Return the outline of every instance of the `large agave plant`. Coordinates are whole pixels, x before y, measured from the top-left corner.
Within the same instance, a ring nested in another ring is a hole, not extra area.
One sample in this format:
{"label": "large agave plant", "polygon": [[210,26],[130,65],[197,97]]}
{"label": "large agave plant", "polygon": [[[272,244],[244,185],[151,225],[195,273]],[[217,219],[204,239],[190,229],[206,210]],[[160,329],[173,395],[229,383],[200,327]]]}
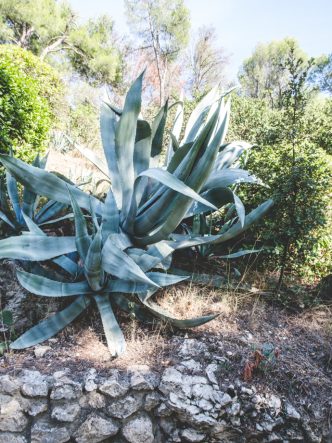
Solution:
{"label": "large agave plant", "polygon": [[[215,317],[211,316],[188,320],[176,320],[153,303],[152,295],[161,287],[178,282],[186,278],[165,273],[170,266],[172,254],[177,249],[227,241],[245,230],[271,207],[272,201],[267,201],[246,216],[242,202],[229,187],[240,181],[257,182],[256,178],[239,168],[225,169],[220,167],[238,158],[245,145],[237,144],[223,147],[229,116],[229,102],[225,104],[223,96],[218,98],[215,89],[203,99],[189,120],[183,139],[180,143],[181,109],[178,110],[164,167],[154,167],[161,150],[168,104],[161,109],[151,126],[140,118],[142,74],[134,83],[127,94],[123,111],[107,105],[102,108],[101,123],[102,138],[108,168],[98,160],[93,159],[110,179],[112,185],[104,202],[87,194],[59,177],[6,155],[0,155],[1,162],[13,176],[29,189],[63,204],[72,205],[75,218],[76,237],[48,237],[27,215],[22,214],[30,232],[0,241],[0,257],[34,261],[54,260],[69,275],[66,281],[51,280],[44,273],[32,274],[20,271],[18,277],[22,285],[31,292],[43,296],[75,296],[75,300],[64,310],[38,324],[11,345],[16,349],[31,346],[52,336],[74,319],[92,302],[96,303],[101,316],[109,348],[114,356],[124,351],[124,339],[113,312],[114,305],[133,312],[138,318],[145,319],[151,314],[180,327],[190,327],[202,324]],[[235,204],[237,219],[222,234],[197,236],[175,232],[183,220],[205,211],[214,211],[228,203]],[[78,259],[75,263],[66,254],[78,252]],[[81,208],[91,215],[88,224]]]}

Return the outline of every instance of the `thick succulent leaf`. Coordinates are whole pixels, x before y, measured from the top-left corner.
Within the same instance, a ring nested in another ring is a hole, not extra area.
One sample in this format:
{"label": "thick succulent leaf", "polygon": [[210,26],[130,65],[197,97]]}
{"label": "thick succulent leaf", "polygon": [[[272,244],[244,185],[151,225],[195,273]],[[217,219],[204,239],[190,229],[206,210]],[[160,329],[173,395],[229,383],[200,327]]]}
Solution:
{"label": "thick succulent leaf", "polygon": [[79,254],[84,263],[91,243],[91,239],[89,235],[85,218],[78,204],[74,195],[68,187],[68,191],[71,199],[71,202],[75,218],[75,235],[76,247]]}
{"label": "thick succulent leaf", "polygon": [[168,111],[168,99],[165,104],[159,111],[152,124],[152,140],[151,153],[151,157],[159,156],[162,150],[164,134],[166,122]]}
{"label": "thick succulent leaf", "polygon": [[23,271],[17,270],[17,277],[20,283],[25,289],[34,294],[39,296],[52,297],[65,297],[83,294],[88,294],[92,292],[90,286],[86,281],[80,282],[69,283],[65,283],[49,279],[40,275],[33,274]]}
{"label": "thick succulent leaf", "polygon": [[[21,224],[22,222],[21,209],[18,191],[17,184],[17,183],[14,177],[7,170],[6,174],[7,188],[8,194],[10,201],[15,213],[17,221]],[[11,156],[6,156],[10,159],[16,160]],[[0,160],[1,158],[1,153],[0,155]]]}
{"label": "thick succulent leaf", "polygon": [[249,228],[254,224],[261,218],[273,207],[274,203],[271,198],[260,205],[248,214],[245,218],[243,226],[240,221],[233,225],[227,232],[223,234],[217,239],[212,242],[216,244],[224,242],[229,240],[239,235],[243,232]]}
{"label": "thick succulent leaf", "polygon": [[[179,282],[187,280],[190,277],[186,276],[182,276],[163,273],[157,272],[150,272],[146,274],[161,287],[164,287],[179,283]],[[139,291],[144,293],[139,293],[139,297],[142,302],[146,302],[155,292],[157,290],[153,289],[146,288],[145,292],[141,291]]]}
{"label": "thick succulent leaf", "polygon": [[111,303],[107,295],[95,295],[94,298],[101,316],[102,321],[105,335],[108,347],[110,352],[113,357],[116,357],[120,355],[125,351],[126,347],[124,336],[114,315]]}
{"label": "thick succulent leaf", "polygon": [[93,291],[99,291],[102,286],[104,278],[104,273],[101,262],[102,260],[101,256],[102,242],[102,238],[101,229],[98,230],[93,239],[87,253],[84,265],[85,271],[85,275],[89,284]]}
{"label": "thick succulent leaf", "polygon": [[224,169],[216,171],[214,170],[210,175],[204,185],[201,191],[205,191],[211,188],[222,187],[227,187],[235,184],[246,183],[251,183],[262,184],[261,180],[256,177],[245,170],[229,168],[230,169]]}
{"label": "thick succulent leaf", "polygon": [[149,168],[150,161],[151,147],[152,137],[150,125],[145,121],[138,121],[140,122],[137,128],[134,150],[134,172],[135,178],[143,171]]}
{"label": "thick succulent leaf", "polygon": [[50,338],[56,334],[69,324],[89,306],[90,300],[84,296],[78,296],[76,300],[63,310],[41,322],[27,331],[10,345],[10,348],[18,350],[30,347],[38,344]]}
{"label": "thick succulent leaf", "polygon": [[[228,188],[224,188],[213,188],[208,191],[203,192],[201,195],[203,198],[209,201],[213,204],[219,209],[225,205],[234,202],[234,195],[232,191]],[[197,202],[194,202],[186,214],[185,218],[191,217],[197,214],[203,214],[201,213],[211,212],[211,208],[207,207],[207,206]]]}
{"label": "thick succulent leaf", "polygon": [[167,323],[180,329],[184,329],[188,328],[197,327],[202,325],[216,318],[220,314],[216,314],[199,317],[194,318],[190,319],[178,319],[173,317],[166,311],[161,308],[157,304],[152,302],[150,300],[146,302],[142,301],[143,305],[154,315]]}
{"label": "thick succulent leaf", "polygon": [[60,222],[61,221],[69,219],[74,219],[74,215],[73,213],[69,213],[63,216],[46,221],[42,223],[39,223],[39,226],[43,226]]}
{"label": "thick succulent leaf", "polygon": [[118,233],[120,224],[120,217],[115,198],[112,189],[109,189],[108,193],[106,197],[102,214],[102,232],[103,242],[105,242],[107,237],[112,233]]}
{"label": "thick succulent leaf", "polygon": [[168,164],[167,168],[168,172],[173,173],[177,168],[184,158],[188,153],[193,145],[193,141],[189,143],[185,144],[178,149],[176,151],[171,158],[169,163]]}
{"label": "thick succulent leaf", "polygon": [[[18,159],[13,158],[7,155],[0,154],[0,160],[10,173],[25,186],[37,193],[59,202],[70,204],[70,198],[68,192],[68,186],[80,206],[81,207],[90,211],[90,196],[51,173],[27,164]],[[91,197],[94,210],[98,213],[101,213],[102,202],[94,197]]]}
{"label": "thick succulent leaf", "polygon": [[67,208],[67,205],[62,203],[57,202],[53,200],[50,200],[42,206],[38,212],[34,217],[34,220],[39,224],[43,223],[51,219],[62,211]]}
{"label": "thick succulent leaf", "polygon": [[[76,275],[78,272],[78,267],[76,263],[75,263],[69,258],[64,255],[53,259],[53,262],[72,275]],[[29,230],[32,234],[39,235],[46,237],[46,235],[40,228],[36,223],[23,213],[23,217],[26,224]]]}
{"label": "thick succulent leaf", "polygon": [[245,209],[243,204],[240,198],[234,193],[233,192],[234,199],[234,203],[239,219],[241,227],[243,227],[245,222]]}
{"label": "thick succulent leaf", "polygon": [[213,103],[217,101],[218,97],[218,87],[215,87],[207,93],[198,104],[193,111],[190,116],[187,123],[183,141],[183,143],[186,143],[194,141],[203,125],[208,112]]}
{"label": "thick succulent leaf", "polygon": [[109,175],[111,179],[113,193],[116,201],[117,206],[121,211],[122,205],[122,195],[121,184],[118,165],[117,161],[115,145],[115,134],[117,122],[115,113],[113,111],[108,105],[104,104],[101,108],[101,120],[100,118],[101,135],[104,152],[107,162],[109,171]]}
{"label": "thick succulent leaf", "polygon": [[180,136],[183,123],[184,115],[183,104],[183,100],[184,96],[183,91],[181,91],[180,100],[177,105],[176,111],[173,124],[171,131],[171,136],[166,154],[165,161],[165,165],[168,166],[172,159],[175,151],[174,147],[175,143],[178,147],[180,140]]}
{"label": "thick succulent leaf", "polygon": [[15,225],[8,217],[4,212],[0,210],[0,219],[1,219],[6,223],[12,228],[14,229],[16,228]]}
{"label": "thick succulent leaf", "polygon": [[102,260],[103,268],[107,273],[120,279],[140,283],[144,283],[154,287],[157,286],[153,281],[149,279],[139,266],[135,263],[133,259],[131,258],[117,246],[112,241],[110,237],[106,240],[102,252]]}
{"label": "thick succulent leaf", "polygon": [[230,254],[224,255],[217,256],[224,259],[235,259],[246,255],[251,254],[262,252],[263,249],[251,249],[249,250],[241,250]]}
{"label": "thick succulent leaf", "polygon": [[135,141],[137,122],[141,107],[141,101],[143,73],[142,73],[131,86],[126,97],[123,111],[115,130],[115,149],[121,183],[122,193],[122,210],[126,215],[129,210],[134,184],[135,177],[134,170],[134,151]]}
{"label": "thick succulent leaf", "polygon": [[241,141],[236,141],[226,145],[218,155],[215,164],[214,169],[217,170],[226,169],[232,166],[234,162],[235,162],[240,158],[242,154],[252,148],[251,144]]}
{"label": "thick succulent leaf", "polygon": [[0,240],[0,259],[5,258],[22,260],[39,261],[48,260],[55,257],[76,251],[75,237],[44,237],[40,235],[33,235],[28,233],[27,235],[16,236]]}
{"label": "thick succulent leaf", "polygon": [[153,316],[143,307],[134,302],[128,300],[123,294],[119,293],[113,293],[112,296],[112,302],[115,302],[118,307],[129,314],[133,316],[140,321],[146,323],[153,323]]}
{"label": "thick succulent leaf", "polygon": [[73,146],[85,157],[92,163],[108,178],[110,178],[109,171],[107,165],[91,150],[75,143],[73,143]]}

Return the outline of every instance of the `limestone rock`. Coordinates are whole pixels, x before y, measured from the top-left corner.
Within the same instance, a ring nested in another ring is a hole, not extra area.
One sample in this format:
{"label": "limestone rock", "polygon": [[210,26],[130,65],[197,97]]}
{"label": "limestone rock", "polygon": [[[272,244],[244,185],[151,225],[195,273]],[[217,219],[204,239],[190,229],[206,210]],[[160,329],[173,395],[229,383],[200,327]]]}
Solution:
{"label": "limestone rock", "polygon": [[68,431],[65,427],[57,427],[53,425],[49,422],[44,419],[39,421],[34,424],[31,430],[31,443],[64,443],[70,441],[70,435]]}
{"label": "limestone rock", "polygon": [[144,365],[139,365],[129,368],[130,373],[131,371],[130,384],[131,388],[137,390],[152,390],[158,386],[159,382],[159,375],[151,370],[148,366]]}
{"label": "limestone rock", "polygon": [[81,384],[68,379],[67,378],[63,379],[60,378],[59,380],[55,382],[51,394],[51,399],[56,400],[71,400],[80,398],[82,394],[82,388]]}
{"label": "limestone rock", "polygon": [[20,378],[22,382],[21,390],[22,394],[31,397],[47,397],[49,388],[47,377],[42,375],[37,371],[28,370],[24,370]]}
{"label": "limestone rock", "polygon": [[63,422],[73,422],[79,413],[80,411],[80,406],[76,403],[66,403],[68,404],[59,405],[54,407],[51,414],[52,418]]}
{"label": "limestone rock", "polygon": [[151,410],[160,404],[161,400],[161,397],[159,393],[155,391],[148,393],[145,397],[144,405],[144,409],[147,411],[149,411]]}
{"label": "limestone rock", "polygon": [[0,431],[18,432],[22,431],[27,427],[28,421],[22,410],[21,405],[17,399],[8,395],[0,394]]}
{"label": "limestone rock", "polygon": [[199,432],[192,428],[187,428],[189,429],[186,429],[181,432],[181,436],[183,437],[185,441],[192,442],[201,442],[205,440],[206,434]]}
{"label": "limestone rock", "polygon": [[20,385],[17,379],[6,374],[7,375],[4,375],[0,376],[0,393],[13,395],[14,393],[18,392]]}
{"label": "limestone rock", "polygon": [[119,426],[111,419],[105,419],[95,414],[91,414],[77,430],[74,435],[77,443],[97,443],[103,441],[108,438],[116,434],[119,430]]}
{"label": "limestone rock", "polygon": [[46,399],[32,399],[34,400],[30,400],[27,410],[28,414],[34,417],[43,412],[47,411],[48,406],[47,401]]}
{"label": "limestone rock", "polygon": [[113,370],[109,378],[102,383],[99,387],[99,390],[103,393],[108,395],[109,396],[114,398],[119,397],[125,394],[129,389],[129,381],[125,378],[120,376],[119,371],[115,370]]}
{"label": "limestone rock", "polygon": [[218,365],[214,363],[211,363],[213,364],[209,364],[206,368],[205,371],[209,380],[212,384],[218,385],[218,382],[215,373],[216,373],[218,369]]}
{"label": "limestone rock", "polygon": [[127,418],[136,412],[141,408],[142,404],[142,399],[143,399],[142,395],[129,395],[120,399],[114,400],[110,403],[107,409],[107,413],[111,416],[116,418],[123,419]]}
{"label": "limestone rock", "polygon": [[205,354],[203,353],[207,351],[207,345],[204,343],[196,339],[185,339],[181,346],[179,350],[179,354],[184,357],[189,357],[191,358],[195,356],[199,356]]}
{"label": "limestone rock", "polygon": [[43,345],[39,345],[34,348],[34,354],[36,358],[42,358],[46,353],[52,349],[50,346]]}
{"label": "limestone rock", "polygon": [[88,372],[85,378],[85,380],[84,387],[87,392],[91,392],[97,389],[98,386],[96,382],[97,373],[95,368],[91,368]]}
{"label": "limestone rock", "polygon": [[105,407],[106,403],[105,396],[95,391],[92,391],[81,397],[79,401],[80,406],[83,407],[89,407],[95,409],[100,409]]}
{"label": "limestone rock", "polygon": [[154,439],[153,426],[150,418],[146,415],[142,415],[134,418],[128,421],[124,426],[122,430],[123,435],[127,439],[129,443],[153,443]]}
{"label": "limestone rock", "polygon": [[17,434],[9,433],[0,433],[0,443],[27,443],[27,441],[25,437]]}
{"label": "limestone rock", "polygon": [[287,417],[294,420],[299,420],[301,419],[301,415],[299,413],[290,403],[286,403],[286,404],[285,408]]}

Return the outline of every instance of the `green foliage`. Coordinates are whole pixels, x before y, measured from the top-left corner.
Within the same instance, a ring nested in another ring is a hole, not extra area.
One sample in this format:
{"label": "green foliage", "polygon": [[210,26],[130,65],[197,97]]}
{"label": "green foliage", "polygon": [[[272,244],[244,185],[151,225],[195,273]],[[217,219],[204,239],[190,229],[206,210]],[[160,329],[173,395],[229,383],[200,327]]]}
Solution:
{"label": "green foliage", "polygon": [[288,37],[280,41],[273,41],[268,44],[258,44],[252,55],[244,61],[239,74],[239,79],[245,95],[250,97],[262,99],[266,100],[271,107],[277,108],[282,105],[283,93],[288,83],[288,72],[283,68],[288,57],[290,48],[294,48],[297,57],[301,57],[304,61],[308,58],[299,46],[295,39]]}
{"label": "green foliage", "polygon": [[8,152],[11,148],[16,156],[27,161],[32,161],[38,152],[44,152],[48,136],[49,130],[55,118],[54,114],[58,103],[58,96],[62,94],[62,84],[52,68],[41,61],[29,52],[14,46],[0,45],[0,124],[1,128],[0,137],[0,146],[1,152]]}
{"label": "green foliage", "polygon": [[327,55],[323,55],[317,59],[316,66],[312,73],[310,77],[310,81],[322,91],[324,92],[331,93],[332,91],[332,54]]}
{"label": "green foliage", "polygon": [[[153,302],[152,296],[161,287],[176,283],[188,278],[167,273],[175,250],[211,243],[220,244],[241,234],[270,209],[274,202],[269,199],[246,216],[243,204],[230,188],[239,182],[258,183],[257,179],[240,168],[229,168],[249,146],[235,143],[223,146],[229,119],[229,104],[216,88],[206,95],[192,112],[182,138],[180,138],[182,122],[182,104],[178,105],[172,132],[172,139],[165,157],[165,168],[156,167],[162,150],[168,102],[161,108],[151,125],[140,117],[143,73],[132,85],[125,99],[124,108],[120,110],[105,104],[101,114],[101,134],[107,166],[91,152],[85,149],[85,153],[107,177],[113,183],[104,202],[84,192],[55,175],[3,154],[0,158],[7,171],[32,191],[64,204],[71,204],[75,218],[75,237],[48,237],[28,216],[24,217],[30,232],[0,241],[0,257],[32,261],[52,260],[69,274],[66,281],[56,281],[45,277],[45,272],[34,274],[22,271],[18,272],[19,281],[27,290],[39,296],[76,297],[64,310],[45,320],[28,331],[11,345],[14,350],[37,344],[58,332],[84,311],[91,302],[96,305],[100,313],[109,348],[113,356],[121,354],[125,348],[124,338],[113,311],[114,304],[146,321],[153,315],[179,328],[195,327],[213,319],[215,315],[185,320],[175,319]],[[180,225],[197,214],[214,212],[234,201],[236,212],[231,221],[219,235],[199,235],[184,233]],[[75,259],[66,256],[74,252]]]}
{"label": "green foliage", "polygon": [[86,23],[79,23],[76,15],[67,2],[52,0],[2,0],[0,4],[0,42],[14,44],[31,51],[42,59],[54,56],[51,60],[61,66],[61,56],[65,56],[75,70],[86,79],[94,83],[111,83],[116,84],[121,79],[121,58],[119,52],[115,47],[113,35],[113,23],[108,16],[102,16],[94,20],[90,20]]}

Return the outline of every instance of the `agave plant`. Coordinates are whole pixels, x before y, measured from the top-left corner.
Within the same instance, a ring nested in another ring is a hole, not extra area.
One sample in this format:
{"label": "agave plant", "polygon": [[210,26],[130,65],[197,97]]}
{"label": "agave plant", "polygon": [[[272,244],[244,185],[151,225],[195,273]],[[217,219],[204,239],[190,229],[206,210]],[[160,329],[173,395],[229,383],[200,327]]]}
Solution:
{"label": "agave plant", "polygon": [[[20,200],[18,189],[18,185],[16,180],[7,170],[6,175],[6,187],[1,179],[0,182],[0,218],[9,228],[10,234],[19,233],[27,229],[23,214],[25,214],[30,218],[32,218],[37,225],[41,226],[61,220],[58,216],[67,206],[52,199],[40,207],[39,205],[40,197],[37,193],[25,186],[22,193],[22,200]],[[41,159],[38,154],[33,163],[34,167],[44,169],[47,161],[47,156]]]}
{"label": "agave plant", "polygon": [[[123,111],[106,105],[102,108],[101,127],[103,146],[108,167],[93,159],[113,183],[104,202],[68,183],[60,177],[6,155],[0,155],[0,159],[9,172],[27,188],[62,204],[72,205],[75,218],[75,237],[47,237],[29,217],[22,214],[29,228],[29,233],[0,241],[0,257],[36,261],[53,260],[71,276],[69,281],[62,282],[49,279],[44,273],[32,274],[20,271],[18,277],[22,285],[31,292],[43,296],[75,296],[75,300],[64,310],[34,327],[11,345],[16,349],[31,346],[52,336],[75,318],[93,301],[99,308],[109,348],[114,356],[124,351],[124,339],[112,309],[115,304],[125,310],[133,310],[138,318],[146,319],[148,313],[171,323],[180,328],[200,325],[216,316],[209,316],[188,320],[180,320],[173,318],[155,303],[152,296],[160,287],[180,281],[186,277],[165,273],[170,267],[172,255],[175,250],[204,244],[224,242],[243,232],[272,206],[272,201],[267,201],[246,216],[242,202],[229,187],[240,181],[257,182],[256,178],[241,169],[220,169],[217,165],[226,164],[230,156],[237,157],[238,144],[225,150],[223,143],[229,119],[229,104],[213,90],[195,110],[188,123],[183,140],[179,141],[181,125],[181,108],[178,110],[164,167],[156,167],[156,158],[160,157],[168,103],[161,109],[152,125],[140,118],[142,74],[132,85],[126,97]],[[185,219],[206,211],[214,211],[228,203],[234,203],[238,218],[222,234],[205,236],[177,233],[177,229]],[[65,255],[78,251],[79,260],[75,262]],[[92,216],[92,225],[88,226],[82,208]]]}

